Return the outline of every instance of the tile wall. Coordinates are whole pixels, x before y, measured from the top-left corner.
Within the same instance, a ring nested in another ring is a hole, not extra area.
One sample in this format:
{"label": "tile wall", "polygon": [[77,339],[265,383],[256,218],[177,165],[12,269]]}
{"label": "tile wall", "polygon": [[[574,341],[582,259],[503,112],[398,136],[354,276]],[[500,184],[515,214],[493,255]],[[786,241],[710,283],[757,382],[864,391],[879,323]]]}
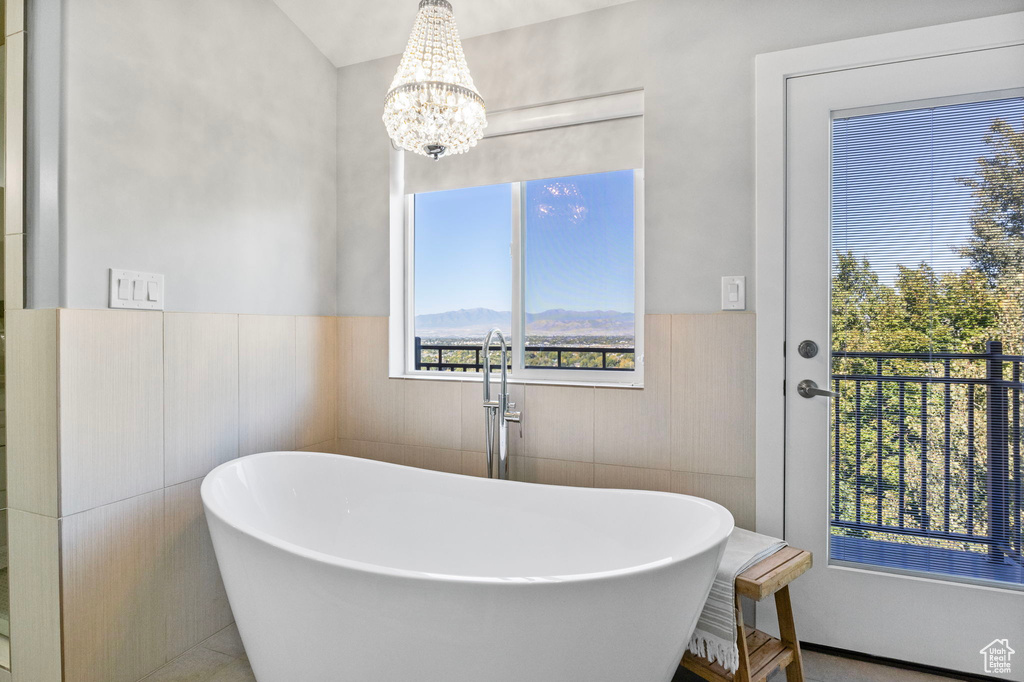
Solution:
{"label": "tile wall", "polygon": [[[25,586],[35,643],[12,642],[32,682],[135,682],[232,621],[205,522],[199,493],[202,477],[218,464],[251,453],[277,449],[333,452],[469,475],[485,474],[480,383],[388,379],[386,317],[290,317],[63,309],[15,311],[11,318],[10,381],[28,407],[11,432],[12,472],[25,486],[12,483],[13,530],[48,539],[11,574]],[[706,496],[729,506],[741,526],[752,527],[754,510],[753,400],[754,315],[652,315],[646,317],[646,386],[643,390],[545,385],[511,386],[512,398],[525,413],[522,425],[511,425],[511,476],[527,482],[672,491]],[[56,649],[58,664],[47,669],[42,660]]]}
{"label": "tile wall", "polygon": [[[514,479],[550,484],[645,489],[700,495],[729,507],[741,527],[754,528],[754,366],[755,314],[646,315],[645,386],[644,390],[546,385],[512,385],[511,398],[523,412],[522,424],[510,424],[511,475]],[[481,384],[477,383],[387,379],[387,317],[341,317],[339,321],[340,375],[338,436],[334,452],[471,475],[485,474]]]}
{"label": "tile wall", "polygon": [[15,532],[31,533],[42,541],[11,570],[15,594],[25,594],[24,627],[14,629],[15,682],[135,682],[233,621],[206,527],[199,491],[202,478],[220,462],[267,449],[332,448],[336,433],[338,326],[336,318],[258,316],[63,309],[12,311],[10,322],[12,373],[12,472],[17,481]]}

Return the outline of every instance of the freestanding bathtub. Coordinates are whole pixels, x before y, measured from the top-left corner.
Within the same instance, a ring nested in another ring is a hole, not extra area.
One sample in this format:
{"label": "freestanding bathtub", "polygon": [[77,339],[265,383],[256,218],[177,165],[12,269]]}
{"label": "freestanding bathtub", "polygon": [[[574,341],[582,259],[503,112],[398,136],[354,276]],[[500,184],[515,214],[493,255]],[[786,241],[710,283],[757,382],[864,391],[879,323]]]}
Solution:
{"label": "freestanding bathtub", "polygon": [[722,506],[699,498],[662,493],[558,487],[461,476],[330,454],[277,452],[244,457],[216,468],[202,483],[202,498],[229,600],[255,676],[263,682],[668,682],[673,676],[709,590],[734,521]]}

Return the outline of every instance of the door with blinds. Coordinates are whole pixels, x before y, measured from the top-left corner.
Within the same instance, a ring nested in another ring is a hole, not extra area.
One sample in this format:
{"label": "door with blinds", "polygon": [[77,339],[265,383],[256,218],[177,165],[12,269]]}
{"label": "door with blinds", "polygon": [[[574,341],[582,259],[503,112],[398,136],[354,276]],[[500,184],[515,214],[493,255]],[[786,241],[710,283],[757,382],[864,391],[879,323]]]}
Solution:
{"label": "door with blinds", "polygon": [[[802,640],[971,673],[988,673],[985,648],[997,641],[1024,648],[1024,513],[1022,475],[1022,366],[1024,362],[1024,68],[1024,47],[1008,47],[790,79],[787,96],[787,238],[786,539],[815,551],[816,567],[795,591]],[[1005,679],[1024,680],[1024,653],[1019,664],[997,672]]]}

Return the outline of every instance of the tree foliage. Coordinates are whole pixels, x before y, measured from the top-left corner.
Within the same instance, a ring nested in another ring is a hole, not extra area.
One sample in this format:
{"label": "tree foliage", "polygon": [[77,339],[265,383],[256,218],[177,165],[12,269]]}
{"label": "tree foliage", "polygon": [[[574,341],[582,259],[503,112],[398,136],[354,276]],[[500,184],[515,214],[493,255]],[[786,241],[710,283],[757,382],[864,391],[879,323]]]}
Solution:
{"label": "tree foliage", "polygon": [[838,350],[908,352],[946,351],[955,352],[984,352],[986,340],[1001,340],[1007,353],[1024,354],[1024,161],[1024,127],[1016,129],[1005,120],[995,119],[984,139],[990,153],[978,159],[975,176],[957,180],[971,190],[975,202],[970,216],[971,236],[956,252],[970,262],[970,266],[959,272],[937,274],[929,264],[923,262],[915,266],[901,265],[893,286],[882,283],[867,259],[858,259],[853,252],[834,254],[832,307],[834,347]]}
{"label": "tree foliage", "polygon": [[[905,353],[953,352],[983,354],[988,340],[1002,340],[1004,354],[1024,355],[1024,130],[996,118],[984,138],[988,153],[978,159],[974,176],[957,180],[971,191],[974,203],[970,216],[971,237],[955,251],[969,262],[960,272],[937,273],[927,262],[901,265],[892,283],[882,282],[869,260],[850,252],[834,253],[832,285],[832,318],[833,348],[838,351]],[[833,490],[836,518],[929,528],[940,522],[958,532],[987,533],[987,458],[984,421],[989,389],[981,385],[932,383],[926,379],[905,384],[867,380],[842,380],[833,437],[838,447],[833,464],[838,472]],[[984,378],[986,360],[835,358],[832,372],[847,376],[942,376]],[[962,543],[962,549],[986,552],[983,545]],[[1022,509],[1014,509],[1017,529],[1024,523]],[[1020,485],[1019,473],[1005,472],[1014,485]],[[950,478],[950,499],[944,495],[947,474]],[[898,539],[877,533],[866,533],[878,539]],[[903,537],[899,542],[931,542]],[[844,534],[866,534],[851,528]]]}
{"label": "tree foliage", "polygon": [[992,284],[996,286],[1003,277],[1018,274],[1024,269],[1024,128],[1017,130],[1006,120],[996,119],[984,139],[991,153],[976,160],[978,165],[975,177],[957,179],[960,183],[971,189],[976,202],[971,217],[972,237],[960,251],[961,255],[970,259],[980,271],[986,274]]}
{"label": "tree foliage", "polygon": [[929,264],[922,263],[915,267],[900,265],[894,286],[882,284],[867,259],[859,259],[851,252],[836,254],[833,279],[832,306],[833,347],[838,351],[878,351],[907,353],[937,351],[964,352],[984,352],[986,341],[993,337],[999,325],[1000,307],[996,289],[978,269],[970,268],[958,273],[937,274]]}

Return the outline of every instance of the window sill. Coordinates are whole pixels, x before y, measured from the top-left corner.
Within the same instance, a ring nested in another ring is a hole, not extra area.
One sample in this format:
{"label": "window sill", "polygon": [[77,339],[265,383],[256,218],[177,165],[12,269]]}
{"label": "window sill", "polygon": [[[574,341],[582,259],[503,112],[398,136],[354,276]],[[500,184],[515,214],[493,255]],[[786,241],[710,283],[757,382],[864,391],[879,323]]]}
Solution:
{"label": "window sill", "polygon": [[[617,382],[581,381],[530,379],[510,376],[507,380],[509,384],[528,385],[565,386],[592,388],[608,388],[642,390],[645,385]],[[478,373],[434,372],[421,372],[389,376],[390,379],[403,380],[466,382],[482,383],[482,375]],[[492,374],[492,386],[501,381],[498,377]]]}

